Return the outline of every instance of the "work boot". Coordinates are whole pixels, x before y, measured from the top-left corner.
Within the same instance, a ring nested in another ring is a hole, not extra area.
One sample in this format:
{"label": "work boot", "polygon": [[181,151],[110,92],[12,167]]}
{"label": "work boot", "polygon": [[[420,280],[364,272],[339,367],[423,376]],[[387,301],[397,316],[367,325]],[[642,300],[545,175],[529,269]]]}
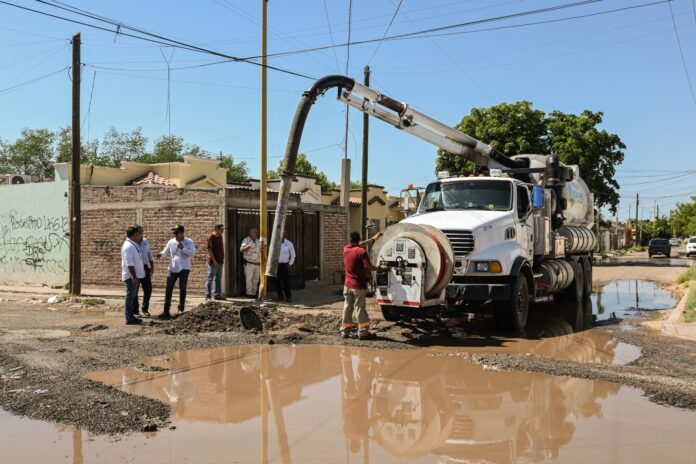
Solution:
{"label": "work boot", "polygon": [[151,315],[148,310],[143,310],[142,312],[141,310],[142,317],[151,317]]}
{"label": "work boot", "polygon": [[226,297],[221,295],[216,295],[214,298],[214,300],[219,301],[226,301]]}
{"label": "work boot", "polygon": [[142,324],[142,320],[140,319],[134,318],[134,319],[127,321],[126,320],[126,325],[137,325]]}
{"label": "work boot", "polygon": [[344,339],[350,339],[350,332],[347,330],[342,330],[341,333],[341,337]]}
{"label": "work boot", "polygon": [[373,340],[377,337],[376,336],[375,334],[369,331],[358,332],[358,339],[361,340]]}
{"label": "work boot", "polygon": [[160,320],[170,320],[171,318],[169,311],[165,311],[157,317]]}

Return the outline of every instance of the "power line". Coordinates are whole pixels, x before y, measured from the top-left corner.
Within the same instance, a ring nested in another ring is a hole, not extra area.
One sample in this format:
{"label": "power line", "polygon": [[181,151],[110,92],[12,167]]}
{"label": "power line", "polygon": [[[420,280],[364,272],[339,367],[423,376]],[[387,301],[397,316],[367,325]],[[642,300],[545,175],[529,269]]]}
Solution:
{"label": "power line", "polygon": [[28,81],[23,82],[0,90],[0,94],[8,92],[12,90],[38,81],[60,73],[70,68],[66,66],[56,71],[37,77]]}
{"label": "power line", "polygon": [[668,5],[670,13],[679,50],[684,72],[688,83],[688,85],[692,99],[692,100],[696,105],[696,96],[688,70],[678,30],[671,2],[669,2]]}
{"label": "power line", "polygon": [[323,0],[324,10],[331,42],[332,46],[332,50],[337,70],[340,74],[340,66],[338,60],[333,33],[329,16],[326,0]]}
{"label": "power line", "polygon": [[[49,17],[81,25],[113,34],[121,35],[162,45],[184,49],[209,54],[227,59],[231,61],[248,63],[287,74],[312,80],[316,79],[304,74],[275,66],[269,65],[263,65],[252,60],[242,58],[173,39],[138,28],[126,25],[116,21],[98,16],[83,10],[57,5],[41,0],[34,0],[40,3],[72,13],[106,23],[116,27],[115,30],[105,27],[35,9],[12,3],[4,0],[0,0],[0,4],[2,4]],[[142,35],[131,34],[122,30],[127,29]]]}
{"label": "power line", "polygon": [[[648,7],[670,2],[674,0],[658,0],[652,2],[625,7],[611,9],[593,13],[586,14],[533,22],[463,31],[435,34],[428,34],[434,29],[427,29],[417,32],[395,35],[377,39],[368,39],[347,43],[290,51],[268,54],[267,57],[274,57],[287,56],[323,50],[334,47],[338,48],[343,47],[367,44],[377,42],[381,40],[396,40],[417,39],[431,37],[437,37],[485,32],[541,25],[561,22],[598,16],[642,8]],[[438,30],[443,30],[464,27],[477,24],[500,21],[523,15],[530,15],[548,12],[540,10],[532,10],[527,12],[489,18],[435,28]],[[570,8],[578,6],[577,2],[572,4],[560,5],[554,9]],[[249,56],[244,59],[257,59],[261,56]],[[595,2],[604,0],[591,0]]]}
{"label": "power line", "polygon": [[366,65],[369,65],[372,60],[378,51],[389,31],[402,5],[403,1],[404,0],[400,0],[396,7],[394,12],[381,39],[378,43],[372,54],[367,61]]}

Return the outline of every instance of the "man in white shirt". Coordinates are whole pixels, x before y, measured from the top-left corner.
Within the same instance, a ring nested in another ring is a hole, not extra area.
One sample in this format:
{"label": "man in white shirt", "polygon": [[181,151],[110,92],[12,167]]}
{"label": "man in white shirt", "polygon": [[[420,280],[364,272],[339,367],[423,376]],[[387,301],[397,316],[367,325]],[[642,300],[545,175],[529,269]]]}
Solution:
{"label": "man in white shirt", "polygon": [[167,279],[163,312],[158,319],[171,319],[170,310],[173,290],[177,280],[179,281],[179,296],[178,313],[183,315],[185,304],[188,277],[191,269],[191,260],[196,251],[193,241],[184,235],[185,229],[183,225],[177,225],[171,230],[174,236],[157,256],[160,257],[169,257],[169,274]]}
{"label": "man in white shirt", "polygon": [[261,252],[261,242],[258,236],[258,229],[252,227],[249,232],[249,236],[242,241],[240,249],[243,255],[244,263],[244,269],[246,284],[246,295],[249,297],[255,297],[259,283],[259,276]]}
{"label": "man in white shirt", "polygon": [[133,325],[140,324],[141,320],[135,317],[135,311],[138,289],[141,279],[145,278],[145,273],[140,248],[140,242],[142,238],[142,234],[138,226],[134,226],[127,229],[127,237],[122,246],[121,253],[122,263],[122,280],[126,286],[125,307],[125,317],[127,325]]}
{"label": "man in white shirt", "polygon": [[139,312],[146,317],[150,317],[149,308],[149,304],[152,292],[152,281],[151,279],[154,268],[154,260],[151,248],[149,242],[145,236],[142,226],[138,226],[142,237],[140,244],[140,253],[143,261],[145,273],[145,277],[139,281],[143,291],[143,299],[142,308],[140,305],[138,296],[139,290],[136,291],[135,308],[135,315],[137,316]]}
{"label": "man in white shirt", "polygon": [[296,253],[292,242],[285,238],[285,233],[283,232],[278,266],[277,271],[276,288],[278,299],[282,300],[285,299],[289,304],[291,301],[290,276],[290,269],[294,265],[296,257]]}

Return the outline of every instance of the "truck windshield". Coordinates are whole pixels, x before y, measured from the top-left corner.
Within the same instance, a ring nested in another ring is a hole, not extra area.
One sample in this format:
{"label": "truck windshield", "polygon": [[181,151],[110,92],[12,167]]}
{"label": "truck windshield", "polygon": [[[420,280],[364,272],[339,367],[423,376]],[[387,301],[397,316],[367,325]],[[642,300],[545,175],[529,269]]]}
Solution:
{"label": "truck windshield", "polygon": [[511,183],[506,181],[489,180],[461,180],[463,181],[436,183],[429,185],[419,208],[419,213],[448,210],[480,210],[507,211],[512,209],[512,196]]}

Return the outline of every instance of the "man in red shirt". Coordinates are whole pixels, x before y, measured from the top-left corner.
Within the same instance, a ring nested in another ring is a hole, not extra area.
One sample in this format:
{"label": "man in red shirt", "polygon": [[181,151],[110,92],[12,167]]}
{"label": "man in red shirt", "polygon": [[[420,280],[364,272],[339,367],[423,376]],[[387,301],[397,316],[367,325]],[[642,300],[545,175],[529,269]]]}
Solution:
{"label": "man in red shirt", "polygon": [[215,300],[226,300],[221,292],[221,281],[224,258],[224,253],[223,232],[225,228],[223,224],[216,224],[213,234],[209,235],[207,243],[208,263],[208,271],[205,286],[205,300],[210,301],[212,293],[213,280],[215,284],[214,293]]}
{"label": "man in red shirt", "polygon": [[374,338],[374,334],[369,331],[369,318],[366,308],[366,296],[368,277],[366,272],[382,270],[370,264],[368,253],[361,245],[377,240],[380,234],[360,244],[360,234],[353,231],[350,235],[350,243],[343,248],[345,273],[344,292],[344,306],[341,333],[343,338],[349,338],[353,325],[353,312],[357,308],[358,328],[358,338],[362,340]]}

